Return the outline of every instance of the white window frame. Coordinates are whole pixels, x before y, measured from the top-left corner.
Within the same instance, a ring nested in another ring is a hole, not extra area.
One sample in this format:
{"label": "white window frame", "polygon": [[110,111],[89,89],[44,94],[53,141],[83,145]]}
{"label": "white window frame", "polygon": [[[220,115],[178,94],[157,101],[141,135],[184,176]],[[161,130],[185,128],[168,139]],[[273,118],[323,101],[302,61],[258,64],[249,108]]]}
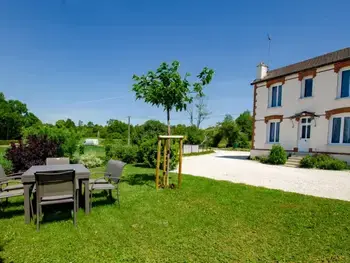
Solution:
{"label": "white window frame", "polygon": [[[341,113],[343,114],[332,115],[332,116],[329,121],[329,131],[328,142],[330,145],[339,146],[341,145],[346,146],[350,146],[350,143],[343,143],[344,129],[344,125],[345,123],[344,118],[346,117],[350,117],[350,113]],[[333,119],[336,118],[341,118],[340,133],[340,138],[339,143],[332,143],[332,139],[333,123]]]}
{"label": "white window frame", "polygon": [[[276,83],[272,85],[268,88],[268,108],[277,108],[282,107],[283,103],[283,84],[282,82],[278,82],[280,83]],[[277,87],[277,103],[278,101],[279,91],[278,86],[282,86],[281,88],[282,94],[281,102],[281,106],[272,106],[272,91],[273,87]]]}
{"label": "white window frame", "polygon": [[[267,135],[266,140],[267,144],[279,144],[281,140],[281,121],[279,120],[272,120],[267,122]],[[270,142],[270,131],[271,123],[275,123],[275,127],[274,136],[275,134],[274,138],[275,140],[274,142]],[[277,127],[276,123],[280,123],[279,126],[279,140],[280,141],[276,142],[276,127]]]}
{"label": "white window frame", "polygon": [[[314,95],[314,77],[311,75],[307,76],[306,76],[302,79],[301,84],[301,91],[300,98],[303,99],[312,98]],[[312,85],[312,93],[310,97],[306,97],[304,96],[305,94],[305,83],[307,79],[311,79],[313,80]]]}
{"label": "white window frame", "polygon": [[341,97],[341,93],[342,79],[342,75],[343,71],[347,71],[350,70],[350,66],[346,66],[348,67],[341,68],[338,73],[338,78],[337,93],[337,97],[335,98],[340,99],[349,99],[350,97],[350,96],[348,97]]}

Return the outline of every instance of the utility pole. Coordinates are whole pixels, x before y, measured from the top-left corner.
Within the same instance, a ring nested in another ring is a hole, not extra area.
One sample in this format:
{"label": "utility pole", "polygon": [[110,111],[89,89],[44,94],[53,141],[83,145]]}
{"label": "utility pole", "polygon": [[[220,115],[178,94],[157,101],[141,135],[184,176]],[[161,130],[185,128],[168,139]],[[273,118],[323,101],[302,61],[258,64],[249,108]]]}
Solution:
{"label": "utility pole", "polygon": [[130,118],[132,117],[128,116],[128,145],[130,145]]}

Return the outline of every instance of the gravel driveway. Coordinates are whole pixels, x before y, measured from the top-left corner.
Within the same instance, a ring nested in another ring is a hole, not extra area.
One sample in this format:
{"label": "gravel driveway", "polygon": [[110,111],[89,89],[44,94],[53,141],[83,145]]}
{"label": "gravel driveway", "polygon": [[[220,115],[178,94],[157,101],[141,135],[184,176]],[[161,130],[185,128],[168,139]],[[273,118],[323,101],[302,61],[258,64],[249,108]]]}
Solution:
{"label": "gravel driveway", "polygon": [[185,157],[183,161],[183,173],[210,178],[218,180],[222,180],[275,189],[315,196],[345,200],[350,201],[350,171],[332,171],[314,170],[267,165],[255,161],[247,160],[249,152],[216,151],[218,152],[209,155]]}

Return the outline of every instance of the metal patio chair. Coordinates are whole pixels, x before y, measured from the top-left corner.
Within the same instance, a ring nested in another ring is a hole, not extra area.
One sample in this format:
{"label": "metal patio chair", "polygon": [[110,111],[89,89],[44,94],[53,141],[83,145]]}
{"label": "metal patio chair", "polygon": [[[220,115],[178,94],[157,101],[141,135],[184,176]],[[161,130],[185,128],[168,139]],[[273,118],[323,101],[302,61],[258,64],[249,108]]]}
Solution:
{"label": "metal patio chair", "polygon": [[[21,175],[23,174],[22,172],[18,173],[15,173],[7,175],[6,174],[2,166],[0,164],[0,182],[5,181],[7,182],[1,184],[6,185],[4,188],[2,188],[3,191],[16,190],[23,189],[23,185],[21,182]],[[11,183],[10,185],[8,184]]]}
{"label": "metal patio chair", "polygon": [[113,198],[112,194],[112,190],[116,189],[117,195],[116,201],[118,202],[118,206],[120,207],[119,194],[119,187],[118,187],[123,170],[126,163],[116,160],[110,160],[109,162],[108,160],[106,172],[94,173],[95,174],[102,174],[104,175],[96,179],[90,179],[90,183],[89,187],[90,191],[90,207],[92,207],[92,197],[93,191],[108,191],[109,197]]}
{"label": "metal patio chair", "polygon": [[39,232],[40,226],[40,217],[42,213],[42,206],[48,205],[68,203],[73,203],[73,222],[76,227],[77,197],[75,178],[75,170],[68,170],[66,171],[59,171],[39,172],[35,173],[36,185],[36,203],[37,229]]}
{"label": "metal patio chair", "polygon": [[46,161],[46,165],[62,165],[69,164],[70,162],[69,158],[47,158]]}

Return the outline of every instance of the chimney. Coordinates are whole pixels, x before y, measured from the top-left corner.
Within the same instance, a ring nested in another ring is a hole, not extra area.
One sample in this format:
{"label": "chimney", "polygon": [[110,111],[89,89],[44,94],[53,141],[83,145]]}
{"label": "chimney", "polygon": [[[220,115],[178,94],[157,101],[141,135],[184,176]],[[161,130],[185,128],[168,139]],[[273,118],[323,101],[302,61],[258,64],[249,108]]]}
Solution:
{"label": "chimney", "polygon": [[268,70],[268,66],[262,62],[258,64],[257,67],[256,79],[259,80],[265,78],[267,74]]}

